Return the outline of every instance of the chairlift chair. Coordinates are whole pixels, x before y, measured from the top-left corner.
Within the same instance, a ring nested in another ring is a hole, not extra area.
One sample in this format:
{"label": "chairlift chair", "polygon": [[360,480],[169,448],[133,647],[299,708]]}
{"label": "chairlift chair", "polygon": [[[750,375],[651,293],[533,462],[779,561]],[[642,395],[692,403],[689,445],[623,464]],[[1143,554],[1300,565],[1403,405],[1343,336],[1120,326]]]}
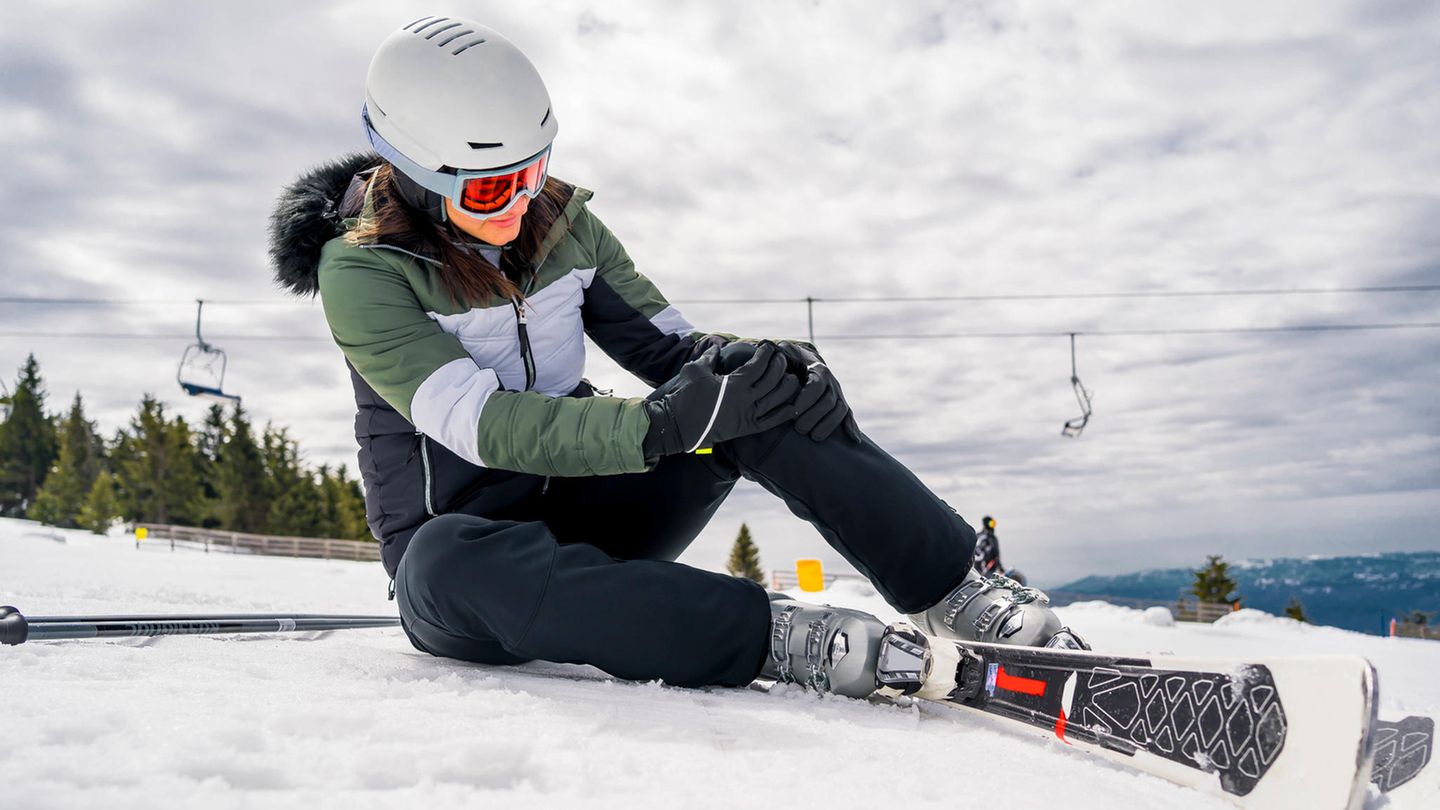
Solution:
{"label": "chairlift chair", "polygon": [[7,385],[2,381],[0,381],[0,422],[4,422],[8,420],[12,411],[12,397]]}
{"label": "chairlift chair", "polygon": [[1072,368],[1071,383],[1082,411],[1081,415],[1066,421],[1062,429],[1062,436],[1070,438],[1079,437],[1086,426],[1092,413],[1091,400],[1092,392],[1083,386],[1078,376],[1076,365],[1075,333],[1070,333]]}
{"label": "chairlift chair", "polygon": [[186,394],[239,403],[242,397],[223,391],[223,383],[227,360],[225,352],[204,340],[201,334],[201,317],[203,310],[203,300],[197,298],[196,342],[186,348],[177,371],[177,382]]}

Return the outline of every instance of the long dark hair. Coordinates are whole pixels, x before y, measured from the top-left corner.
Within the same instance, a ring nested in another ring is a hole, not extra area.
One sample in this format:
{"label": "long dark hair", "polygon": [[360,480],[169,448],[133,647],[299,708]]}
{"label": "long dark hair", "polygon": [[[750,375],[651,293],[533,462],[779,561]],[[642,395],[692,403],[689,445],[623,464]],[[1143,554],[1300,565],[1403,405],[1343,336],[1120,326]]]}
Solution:
{"label": "long dark hair", "polygon": [[541,242],[557,220],[561,218],[574,192],[574,186],[552,177],[548,178],[540,194],[531,200],[516,238],[504,248],[498,268],[477,252],[464,248],[474,240],[449,223],[437,223],[425,213],[406,203],[395,187],[395,170],[389,162],[382,162],[370,182],[374,216],[364,218],[345,236],[351,244],[387,244],[436,259],[442,264],[438,278],[453,304],[480,305],[494,297],[509,299],[522,297],[519,282],[538,252]]}

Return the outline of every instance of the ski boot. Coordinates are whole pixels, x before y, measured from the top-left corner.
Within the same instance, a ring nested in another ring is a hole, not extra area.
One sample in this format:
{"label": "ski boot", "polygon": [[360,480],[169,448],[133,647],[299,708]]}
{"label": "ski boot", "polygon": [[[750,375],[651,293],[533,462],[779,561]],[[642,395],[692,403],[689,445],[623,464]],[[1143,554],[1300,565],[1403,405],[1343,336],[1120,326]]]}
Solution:
{"label": "ski boot", "polygon": [[873,615],[858,610],[800,603],[780,594],[771,594],[771,632],[769,652],[759,676],[786,683],[797,683],[815,690],[861,699],[877,693],[892,698],[907,695],[945,700],[956,694],[962,654],[954,645],[941,643],[932,647],[931,640],[905,622],[887,625]]}
{"label": "ski boot", "polygon": [[800,603],[777,594],[771,594],[771,629],[769,651],[760,676],[787,683],[799,683],[820,692],[831,692],[851,697],[866,697],[875,691],[880,642],[887,626],[876,617],[858,610]]}
{"label": "ski boot", "polygon": [[1091,649],[1079,636],[1064,626],[1048,604],[1048,597],[1038,590],[1025,587],[1002,575],[983,575],[971,568],[959,586],[938,603],[921,613],[908,616],[922,632],[942,638],[1000,644],[1082,650]]}

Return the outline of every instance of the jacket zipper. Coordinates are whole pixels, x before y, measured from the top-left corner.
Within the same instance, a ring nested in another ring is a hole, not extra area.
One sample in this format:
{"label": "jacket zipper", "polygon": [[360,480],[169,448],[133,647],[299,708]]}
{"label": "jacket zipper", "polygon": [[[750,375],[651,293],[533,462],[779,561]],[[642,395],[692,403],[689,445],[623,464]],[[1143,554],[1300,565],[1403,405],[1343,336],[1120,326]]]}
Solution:
{"label": "jacket zipper", "polygon": [[[529,343],[525,317],[522,304],[516,302],[518,324],[522,353],[527,369],[527,390],[533,385],[534,375],[534,365]],[[532,266],[523,294],[528,295],[538,276],[538,269]],[[543,483],[541,491],[542,496],[548,493],[551,477],[547,474]]]}
{"label": "jacket zipper", "polygon": [[527,325],[528,321],[523,303],[518,299],[512,299],[512,306],[515,310],[517,321],[517,329],[525,372],[525,385],[523,390],[529,390],[534,386],[536,371],[529,339]]}
{"label": "jacket zipper", "polygon": [[426,514],[432,517],[436,515],[433,504],[432,487],[432,473],[427,441],[427,437],[422,433],[416,432],[420,439],[420,445],[424,475],[424,503]]}

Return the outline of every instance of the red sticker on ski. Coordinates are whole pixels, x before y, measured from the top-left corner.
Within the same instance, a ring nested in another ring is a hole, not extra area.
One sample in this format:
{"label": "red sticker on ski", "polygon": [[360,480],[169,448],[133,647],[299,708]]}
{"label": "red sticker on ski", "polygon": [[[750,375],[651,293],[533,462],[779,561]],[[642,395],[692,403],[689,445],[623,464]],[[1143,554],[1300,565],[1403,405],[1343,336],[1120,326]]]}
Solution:
{"label": "red sticker on ski", "polygon": [[1005,672],[1004,667],[1000,666],[996,674],[996,686],[1001,689],[1033,696],[1043,696],[1046,688],[1046,683],[1042,680],[1010,675]]}

